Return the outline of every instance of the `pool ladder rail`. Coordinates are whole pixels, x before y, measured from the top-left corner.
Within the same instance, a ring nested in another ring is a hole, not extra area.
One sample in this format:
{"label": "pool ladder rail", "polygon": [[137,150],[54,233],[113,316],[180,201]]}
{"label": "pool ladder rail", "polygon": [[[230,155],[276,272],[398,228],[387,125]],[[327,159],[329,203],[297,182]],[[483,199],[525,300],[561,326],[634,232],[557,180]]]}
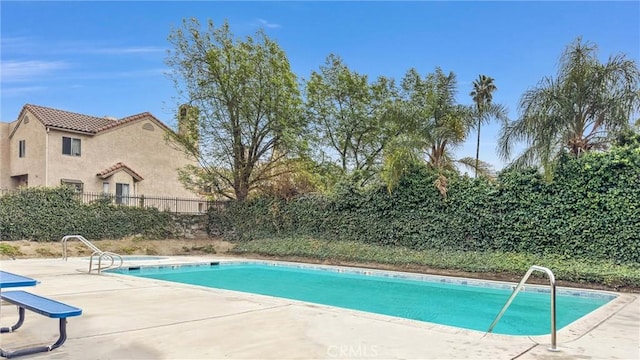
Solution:
{"label": "pool ladder rail", "polygon": [[546,273],[549,279],[551,289],[550,294],[551,298],[550,302],[551,322],[551,347],[547,350],[554,352],[561,351],[557,348],[556,309],[556,283],[554,274],[550,269],[540,266],[532,265],[515,288],[511,295],[492,323],[486,333],[491,333],[494,328],[502,317],[516,296],[534,271],[540,271]]}
{"label": "pool ladder rail", "polygon": [[[80,241],[92,250],[93,252],[90,258],[88,274],[94,270],[94,257],[97,257],[97,267],[95,269],[99,275],[103,269],[104,270],[118,268],[123,265],[123,258],[118,254],[107,251],[102,251],[87,239],[80,235],[67,235],[62,238],[63,252],[63,259],[68,260],[67,245],[67,240],[76,239]],[[103,262],[103,258],[108,265],[102,266]]]}

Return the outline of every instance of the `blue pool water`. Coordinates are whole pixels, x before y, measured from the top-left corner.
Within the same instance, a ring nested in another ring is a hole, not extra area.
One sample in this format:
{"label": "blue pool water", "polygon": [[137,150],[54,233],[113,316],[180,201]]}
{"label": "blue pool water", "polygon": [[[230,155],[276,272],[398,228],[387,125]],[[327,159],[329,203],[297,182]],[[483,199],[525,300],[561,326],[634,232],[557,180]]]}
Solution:
{"label": "blue pool water", "polygon": [[[456,284],[449,281],[430,281],[418,280],[399,273],[388,273],[384,276],[367,275],[372,271],[342,270],[323,268],[310,268],[257,263],[214,263],[194,266],[169,266],[122,268],[111,272],[189,284],[279,297],[411,319],[482,331],[486,331],[510,295],[512,290],[507,286],[500,287],[472,286],[459,279]],[[541,290],[531,291],[526,287],[516,298],[494,330],[493,333],[516,335],[542,335],[550,333],[550,294]],[[604,293],[577,291],[571,295],[557,293],[557,328],[560,329],[608,302],[616,296]]]}

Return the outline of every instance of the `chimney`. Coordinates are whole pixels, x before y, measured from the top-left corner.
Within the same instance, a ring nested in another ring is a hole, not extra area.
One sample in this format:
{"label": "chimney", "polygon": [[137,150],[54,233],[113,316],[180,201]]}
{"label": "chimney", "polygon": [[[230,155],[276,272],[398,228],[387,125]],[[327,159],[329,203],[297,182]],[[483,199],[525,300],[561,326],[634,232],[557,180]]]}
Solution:
{"label": "chimney", "polygon": [[186,139],[188,139],[191,144],[197,147],[199,139],[199,112],[198,108],[187,104],[181,104],[178,109],[178,134]]}

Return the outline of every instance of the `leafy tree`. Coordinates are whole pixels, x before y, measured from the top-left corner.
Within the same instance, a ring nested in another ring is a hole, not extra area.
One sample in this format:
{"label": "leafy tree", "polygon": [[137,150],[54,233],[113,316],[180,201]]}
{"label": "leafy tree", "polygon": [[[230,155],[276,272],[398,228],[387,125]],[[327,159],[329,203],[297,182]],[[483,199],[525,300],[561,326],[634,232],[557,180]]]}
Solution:
{"label": "leafy tree", "polygon": [[387,190],[390,192],[399,184],[401,180],[413,167],[422,164],[424,167],[424,163],[420,150],[423,145],[422,141],[414,134],[409,133],[405,133],[396,137],[392,140],[384,151],[384,162],[382,170],[380,174],[381,179],[387,186]]}
{"label": "leafy tree", "polygon": [[306,109],[319,145],[330,150],[329,154],[323,152],[323,158],[331,158],[332,153],[336,155],[343,173],[360,177],[363,183],[370,179],[380,165],[382,152],[386,145],[396,134],[394,128],[390,110],[394,100],[394,84],[392,80],[382,77],[369,84],[368,77],[351,70],[346,66],[340,57],[332,54],[327,57],[325,65],[320,67],[319,73],[314,71],[306,85]]}
{"label": "leafy tree", "polygon": [[288,160],[286,165],[289,169],[289,172],[284,172],[261,185],[257,192],[257,196],[289,200],[302,195],[315,193],[319,193],[325,190],[324,181],[326,179],[321,173],[317,171],[319,167],[311,159],[305,158],[297,158]]}
{"label": "leafy tree", "polygon": [[436,68],[434,73],[428,74],[426,78],[422,79],[415,69],[409,70],[403,80],[402,85],[409,106],[413,111],[413,121],[415,133],[422,142],[421,149],[426,157],[427,164],[435,169],[456,170],[452,150],[466,139],[469,129],[469,109],[462,105],[457,104],[455,100],[457,83],[456,77],[454,73],[445,74],[440,68]]}
{"label": "leafy tree", "polygon": [[640,72],[636,63],[622,55],[611,56],[606,63],[601,63],[597,57],[597,46],[579,38],[567,47],[560,60],[560,66],[556,78],[547,77],[540,81],[537,86],[525,92],[520,101],[520,118],[503,126],[499,142],[499,151],[502,157],[507,160],[511,158],[513,144],[524,140],[527,147],[512,163],[516,167],[527,165],[541,165],[549,178],[558,157],[564,151],[575,157],[592,150],[606,149],[611,143],[617,132],[628,127],[631,122],[631,115],[638,112],[640,101]]}
{"label": "leafy tree", "polygon": [[497,88],[494,83],[494,79],[485,75],[479,75],[478,79],[473,81],[473,89],[470,94],[472,97],[475,104],[475,109],[474,116],[476,120],[477,142],[476,148],[475,169],[475,177],[478,178],[478,171],[480,164],[479,156],[480,146],[481,125],[488,122],[493,118],[501,119],[503,122],[507,120],[506,110],[503,106],[492,102],[493,96],[493,92],[497,90]]}
{"label": "leafy tree", "polygon": [[197,114],[197,136],[185,131],[171,135],[171,140],[189,155],[198,160],[201,168],[184,169],[180,177],[197,185],[193,178],[204,179],[216,194],[241,201],[245,200],[251,191],[270,179],[288,170],[284,161],[299,144],[305,128],[304,118],[301,114],[301,100],[297,82],[284,51],[261,30],[243,40],[234,39],[227,22],[215,29],[213,22],[209,19],[207,29],[203,31],[197,19],[183,20],[183,27],[172,30],[168,41],[173,45],[166,62],[172,69],[171,76],[184,103],[198,110],[190,113]]}
{"label": "leafy tree", "polygon": [[633,128],[629,128],[618,133],[613,144],[615,146],[629,146],[633,147],[640,148],[640,130],[638,131],[634,130]]}

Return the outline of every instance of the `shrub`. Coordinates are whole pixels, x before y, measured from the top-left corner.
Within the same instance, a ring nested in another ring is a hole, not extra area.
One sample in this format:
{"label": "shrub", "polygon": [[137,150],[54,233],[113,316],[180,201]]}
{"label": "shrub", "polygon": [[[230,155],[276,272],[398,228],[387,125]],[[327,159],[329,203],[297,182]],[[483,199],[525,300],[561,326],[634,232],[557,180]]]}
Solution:
{"label": "shrub", "polygon": [[308,195],[290,200],[260,198],[233,204],[225,212],[213,211],[209,213],[210,226],[230,240],[249,240],[269,238],[310,237],[327,240],[353,241],[386,246],[400,246],[415,250],[434,249],[445,251],[498,251],[561,256],[565,259],[605,259],[620,263],[640,263],[640,147],[628,145],[616,147],[607,152],[588,153],[579,158],[564,157],[560,162],[553,182],[547,183],[536,169],[505,170],[493,181],[452,174],[448,174],[448,194],[445,199],[434,185],[438,175],[425,167],[415,166],[403,177],[391,195],[383,185],[363,189],[348,183],[338,185],[330,195]]}
{"label": "shrub", "polygon": [[0,240],[26,240],[45,241],[60,240],[63,236],[71,234],[80,234],[90,239],[119,238],[139,234],[152,238],[165,238],[175,236],[177,229],[169,214],[153,208],[140,208],[120,206],[101,201],[97,201],[90,204],[81,203],[73,189],[64,187],[60,188],[28,188],[0,196]]}

